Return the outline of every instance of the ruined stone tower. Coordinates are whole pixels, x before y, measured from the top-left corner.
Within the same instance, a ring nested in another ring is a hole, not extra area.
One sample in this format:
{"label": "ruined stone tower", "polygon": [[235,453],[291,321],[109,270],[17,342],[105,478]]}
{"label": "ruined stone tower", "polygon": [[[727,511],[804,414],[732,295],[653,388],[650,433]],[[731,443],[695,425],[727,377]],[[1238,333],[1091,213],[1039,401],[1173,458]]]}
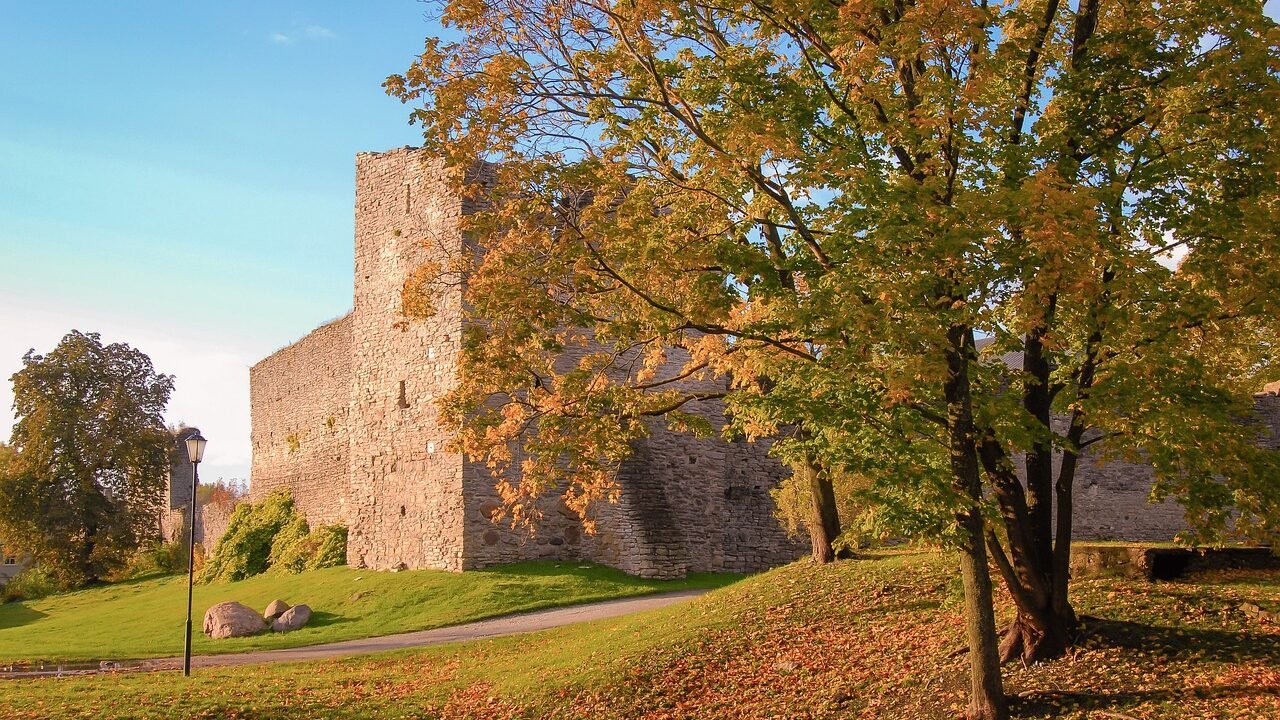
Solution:
{"label": "ruined stone tower", "polygon": [[[769,490],[784,475],[780,464],[766,456],[766,446],[656,431],[621,470],[621,502],[601,509],[597,535],[582,534],[579,520],[554,497],[547,498],[546,516],[533,535],[490,519],[499,500],[488,468],[444,449],[449,438],[439,425],[434,402],[454,384],[463,323],[461,286],[445,287],[433,298],[434,316],[410,320],[402,311],[401,289],[412,273],[426,263],[446,263],[464,250],[458,220],[471,209],[447,184],[443,164],[406,147],[385,153],[360,153],[356,160],[355,286],[353,310],[255,365],[251,372],[253,466],[251,500],[286,486],[311,524],[347,523],[349,564],[379,568],[435,568],[461,570],[531,558],[589,559],[648,577],[675,577],[692,570],[759,570],[797,558],[805,548],[787,539],[774,518]],[[722,405],[708,402],[695,411],[723,424]]]}

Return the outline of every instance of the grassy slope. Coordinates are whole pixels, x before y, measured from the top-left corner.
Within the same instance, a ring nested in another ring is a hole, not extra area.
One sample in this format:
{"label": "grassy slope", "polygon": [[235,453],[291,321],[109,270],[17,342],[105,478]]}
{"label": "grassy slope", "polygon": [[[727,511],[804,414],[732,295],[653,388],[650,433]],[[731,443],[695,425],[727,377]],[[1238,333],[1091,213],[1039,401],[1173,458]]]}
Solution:
{"label": "grassy slope", "polygon": [[[295,575],[266,574],[242,582],[196,585],[194,602],[195,654],[238,652],[313,644],[424,629],[539,608],[694,587],[719,587],[737,576],[702,574],[680,581],[645,581],[608,568],[572,564],[526,563],[461,574],[440,571],[378,572],[338,567]],[[0,605],[0,661],[68,659],[140,658],[181,654],[187,590],[185,575],[124,582],[24,603]],[[212,641],[198,631],[205,609],[218,602],[234,600],[262,610],[274,598],[310,605],[314,613],[308,626],[296,632]]]}
{"label": "grassy slope", "polygon": [[[954,718],[967,688],[966,657],[952,653],[963,641],[953,564],[934,554],[899,554],[818,569],[801,563],[746,580],[693,602],[635,616],[527,635],[359,659],[202,672],[189,680],[171,674],[12,682],[0,694],[0,715],[17,718],[102,717],[306,718],[369,717],[666,719],[683,718]],[[1280,573],[1238,572],[1201,576],[1189,582],[1151,584],[1127,580],[1092,580],[1077,582],[1075,600],[1079,612],[1104,619],[1088,621],[1089,637],[1070,657],[1040,666],[1007,668],[1006,679],[1018,718],[1280,718],[1280,629],[1248,619],[1236,607],[1246,599],[1273,610],[1280,604]]]}

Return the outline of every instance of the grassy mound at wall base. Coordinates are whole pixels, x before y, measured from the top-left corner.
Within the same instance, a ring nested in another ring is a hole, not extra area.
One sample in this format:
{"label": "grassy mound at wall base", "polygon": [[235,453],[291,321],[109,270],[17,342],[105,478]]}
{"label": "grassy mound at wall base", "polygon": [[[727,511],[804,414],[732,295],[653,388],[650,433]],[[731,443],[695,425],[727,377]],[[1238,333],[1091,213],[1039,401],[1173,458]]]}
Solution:
{"label": "grassy mound at wall base", "polygon": [[[766,718],[952,720],[963,705],[968,684],[963,634],[953,561],[935,554],[900,555],[844,562],[824,568],[798,564],[746,580],[695,601],[639,615],[526,635],[346,660],[202,671],[190,679],[137,675],[8,683],[4,699],[15,718],[125,717],[272,718],[387,718],[613,720],[762,720]],[[1280,609],[1280,575],[1272,571],[1227,571],[1164,584],[1124,579],[1080,580],[1073,596],[1079,613],[1088,617],[1089,638],[1067,658],[1035,666],[1005,668],[1015,718],[1086,720],[1117,718],[1194,720],[1280,718],[1280,629],[1251,615],[1245,604]],[[1003,600],[1001,621],[1009,619],[1010,605]]]}

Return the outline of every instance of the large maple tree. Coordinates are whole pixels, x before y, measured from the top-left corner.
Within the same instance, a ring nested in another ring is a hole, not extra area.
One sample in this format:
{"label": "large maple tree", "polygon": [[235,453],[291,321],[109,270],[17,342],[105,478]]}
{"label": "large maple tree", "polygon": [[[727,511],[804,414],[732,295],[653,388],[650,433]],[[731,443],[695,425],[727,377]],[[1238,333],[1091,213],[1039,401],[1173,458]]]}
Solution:
{"label": "large maple tree", "polygon": [[[1073,487],[1082,451],[1143,460],[1155,467],[1155,495],[1179,498],[1206,534],[1276,524],[1276,458],[1256,449],[1249,391],[1277,373],[1280,253],[1276,136],[1280,34],[1257,2],[1225,0],[1113,0],[976,2],[972,0],[749,1],[449,0],[441,16],[463,39],[430,41],[411,69],[387,80],[388,91],[417,106],[427,146],[457,168],[460,185],[478,159],[497,163],[481,210],[466,222],[483,259],[475,269],[471,254],[420,279],[465,272],[475,321],[468,332],[462,383],[446,404],[466,451],[500,466],[519,458],[522,480],[502,488],[516,514],[537,506],[530,499],[558,487],[579,510],[616,492],[612,471],[656,417],[694,432],[708,427],[682,412],[690,402],[724,401],[735,432],[775,439],[775,453],[792,463],[815,462],[869,479],[874,520],[895,531],[943,539],[960,551],[973,673],[970,718],[1005,717],[999,660],[1052,658],[1070,644],[1076,621],[1068,596]],[[1018,614],[997,645],[989,563],[1009,588]],[[560,360],[567,347],[592,341],[597,349],[569,366]]]}

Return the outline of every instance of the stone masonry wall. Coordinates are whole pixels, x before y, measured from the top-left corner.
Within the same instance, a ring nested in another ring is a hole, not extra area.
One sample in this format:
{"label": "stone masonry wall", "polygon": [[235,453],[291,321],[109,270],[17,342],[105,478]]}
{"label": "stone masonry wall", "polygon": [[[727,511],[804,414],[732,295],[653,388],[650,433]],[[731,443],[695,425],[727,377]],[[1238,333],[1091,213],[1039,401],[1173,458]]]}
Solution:
{"label": "stone masonry wall", "polygon": [[[533,533],[489,519],[498,502],[494,478],[484,466],[469,462],[464,469],[466,507],[465,568],[530,558],[579,559],[602,563],[642,577],[671,578],[702,571],[757,571],[799,558],[808,548],[787,538],[774,514],[774,504],[768,492],[786,473],[780,463],[767,456],[767,443],[727,442],[717,436],[701,438],[668,430],[655,420],[648,437],[636,443],[635,454],[619,469],[619,498],[617,504],[600,503],[591,510],[598,527],[594,535],[583,534],[580,519],[555,495],[543,499],[543,519]],[[682,410],[706,418],[718,433],[725,423],[724,404],[716,399],[687,404]],[[558,370],[565,371],[601,346],[590,342],[572,347],[558,360]],[[688,356],[673,348],[659,377],[672,377],[680,371]],[[722,390],[718,381],[687,379],[671,386],[687,391]],[[517,482],[514,471],[505,479]]]}
{"label": "stone masonry wall", "polygon": [[280,350],[253,366],[250,371],[251,429],[252,454],[250,500],[255,503],[277,489],[288,488],[292,493],[296,507],[305,515],[312,526],[347,522],[350,387],[352,379],[352,318],[350,314],[314,330],[299,341]]}
{"label": "stone masonry wall", "polygon": [[[176,432],[170,456],[170,469],[166,480],[165,499],[161,506],[160,539],[165,542],[187,543],[187,519],[191,494],[193,468],[188,459],[185,442],[186,438],[199,432],[198,428],[183,427]],[[233,508],[216,505],[202,504],[197,507],[195,542],[210,551],[226,531]]]}
{"label": "stone masonry wall", "polygon": [[[1078,540],[1168,541],[1188,527],[1182,506],[1172,498],[1153,504],[1148,499],[1154,478],[1153,471],[1149,465],[1119,461],[1102,462],[1095,452],[1086,451],[1082,456],[1073,495],[1073,535]],[[1280,450],[1280,397],[1270,394],[1255,396],[1255,407],[1259,415],[1260,446]],[[1055,418],[1055,429],[1065,433],[1065,418]],[[1060,456],[1055,458],[1055,474],[1060,460]]]}
{"label": "stone masonry wall", "polygon": [[360,153],[356,160],[355,291],[353,314],[353,377],[349,392],[352,415],[350,445],[351,523],[348,544],[348,564],[383,569],[403,567],[460,570],[463,566],[462,528],[463,516],[462,457],[444,450],[447,436],[439,426],[434,401],[453,385],[461,330],[461,288],[453,287],[436,298],[436,315],[427,319],[409,319],[402,313],[401,290],[409,276],[428,262],[445,263],[463,248],[457,222],[462,214],[462,199],[447,190],[444,166],[414,150],[406,148],[383,153]]}

